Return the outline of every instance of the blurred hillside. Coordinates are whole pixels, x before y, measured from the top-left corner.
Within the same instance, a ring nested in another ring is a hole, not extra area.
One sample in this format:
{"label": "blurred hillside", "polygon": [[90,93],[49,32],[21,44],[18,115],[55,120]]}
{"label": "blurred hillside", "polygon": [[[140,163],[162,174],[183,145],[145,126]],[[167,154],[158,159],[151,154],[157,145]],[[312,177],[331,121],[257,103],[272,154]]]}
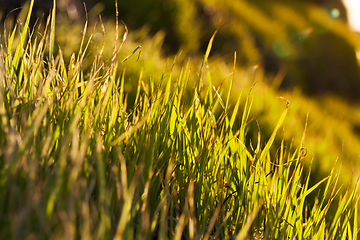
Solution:
{"label": "blurred hillside", "polygon": [[[123,20],[131,30],[146,28],[151,36],[161,31],[165,33],[162,51],[165,55],[175,54],[182,50],[189,56],[199,56],[204,52],[208,41],[215,29],[219,28],[212,52],[224,58],[230,59],[234,51],[237,51],[240,65],[249,66],[259,64],[264,68],[266,73],[274,76],[279,73],[284,76],[279,83],[283,88],[291,88],[298,85],[306,94],[319,94],[334,93],[353,101],[360,101],[360,95],[357,91],[360,87],[360,71],[355,51],[360,48],[360,36],[350,32],[345,22],[347,18],[344,6],[340,0],[312,0],[291,2],[279,0],[275,1],[246,1],[242,0],[232,1],[210,0],[170,0],[166,1],[158,0],[150,1],[135,0],[131,1],[119,1],[119,18]],[[84,15],[82,1],[58,0],[58,10],[75,21],[83,19]],[[112,18],[115,13],[113,0],[106,1],[86,0],[88,12],[101,13],[103,18]],[[51,1],[37,0],[35,6],[35,13],[40,17],[51,8]],[[1,0],[3,20],[6,12],[21,5],[24,1],[20,0],[12,1]],[[16,14],[16,10],[10,17]]]}
{"label": "blurred hillside", "polygon": [[181,50],[195,54],[204,52],[208,40],[217,27],[220,26],[213,48],[213,53],[219,54],[223,57],[230,57],[235,50],[240,56],[240,64],[248,66],[259,64],[265,69],[266,73],[275,75],[280,72],[285,73],[281,86],[286,87],[300,86],[307,94],[335,93],[351,100],[359,100],[360,73],[354,49],[360,48],[360,37],[350,32],[345,24],[346,14],[344,7],[339,1],[305,1],[298,2],[280,1],[209,1],[205,0],[187,1],[155,1],[148,3],[138,0],[131,3],[119,3],[121,17],[131,26],[138,28],[148,25],[152,34],[162,29],[166,34],[164,41],[164,47],[165,53],[175,53]]}

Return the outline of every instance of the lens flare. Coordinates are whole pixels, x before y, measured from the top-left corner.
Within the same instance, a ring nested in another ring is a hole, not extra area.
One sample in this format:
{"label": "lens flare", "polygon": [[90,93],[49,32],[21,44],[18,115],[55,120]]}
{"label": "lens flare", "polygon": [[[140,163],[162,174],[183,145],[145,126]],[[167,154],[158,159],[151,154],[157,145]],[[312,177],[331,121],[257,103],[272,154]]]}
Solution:
{"label": "lens flare", "polygon": [[340,17],[340,11],[336,8],[334,8],[330,10],[330,13],[332,17],[336,19]]}

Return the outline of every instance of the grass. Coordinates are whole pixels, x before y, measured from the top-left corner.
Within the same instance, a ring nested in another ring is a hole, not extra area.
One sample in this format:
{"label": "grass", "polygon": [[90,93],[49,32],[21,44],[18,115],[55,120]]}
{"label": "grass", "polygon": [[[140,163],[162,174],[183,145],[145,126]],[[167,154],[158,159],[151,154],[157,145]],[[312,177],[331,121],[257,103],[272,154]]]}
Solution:
{"label": "grass", "polygon": [[[86,23],[78,50],[70,56],[64,55],[61,46],[55,54],[56,25],[54,12],[40,34],[35,31],[28,34],[29,14],[21,32],[16,26],[10,35],[5,35],[0,51],[0,188],[3,195],[0,199],[0,239],[9,239],[242,239],[262,238],[273,239],[357,239],[358,188],[359,182],[345,190],[339,201],[335,214],[329,218],[329,210],[339,192],[338,182],[340,171],[336,164],[326,177],[313,185],[309,184],[311,168],[304,165],[307,150],[303,144],[306,132],[306,123],[298,146],[287,146],[279,135],[291,105],[286,99],[275,99],[281,103],[274,127],[264,145],[259,129],[257,137],[249,139],[249,127],[253,98],[252,87],[235,96],[233,87],[236,74],[236,53],[232,71],[223,86],[217,87],[211,73],[206,67],[215,33],[210,40],[201,67],[193,69],[189,62],[175,75],[176,58],[173,67],[155,79],[144,79],[141,71],[137,82],[133,81],[136,96],[130,99],[125,87],[128,80],[122,60],[136,58],[134,50],[122,53],[127,34],[126,29],[122,39],[117,38],[120,26],[117,23],[111,58],[105,58],[102,54],[110,45],[104,44],[89,55],[93,35],[88,36]],[[314,200],[308,196],[316,191],[320,193]],[[121,53],[128,57],[120,58]]]}

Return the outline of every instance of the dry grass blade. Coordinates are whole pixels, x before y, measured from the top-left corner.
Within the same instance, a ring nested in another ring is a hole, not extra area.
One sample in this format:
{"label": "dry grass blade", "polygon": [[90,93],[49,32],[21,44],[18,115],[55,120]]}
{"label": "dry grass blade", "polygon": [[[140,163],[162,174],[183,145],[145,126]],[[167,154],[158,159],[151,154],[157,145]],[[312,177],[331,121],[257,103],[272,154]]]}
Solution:
{"label": "dry grass blade", "polygon": [[126,25],[123,21],[120,22],[123,24],[125,31],[123,35],[123,38],[121,43],[119,47],[119,51],[121,49],[123,45],[127,38],[128,34],[128,29]]}
{"label": "dry grass blade", "polygon": [[253,222],[259,211],[261,207],[261,205],[259,205],[247,216],[246,222],[242,229],[241,230],[237,235],[235,239],[237,240],[241,240],[246,239],[249,230]]}
{"label": "dry grass blade", "polygon": [[105,29],[102,19],[101,15],[99,15],[99,16],[101,27],[103,34],[103,42],[99,52],[98,59],[98,60],[97,64],[99,65],[100,64],[100,60],[104,50],[105,46],[105,38],[106,34],[105,33]]}
{"label": "dry grass blade", "polygon": [[49,56],[49,60],[53,65],[53,53],[54,49],[55,35],[55,27],[56,9],[56,0],[53,0],[53,7],[51,15],[51,20],[50,35],[50,39]]}
{"label": "dry grass blade", "polygon": [[142,47],[140,46],[138,46],[133,52],[123,59],[123,60],[120,64],[120,65],[124,63],[126,61],[133,55],[138,51],[139,51],[139,54],[137,60],[137,62],[140,57],[140,55]]}
{"label": "dry grass blade", "polygon": [[118,14],[119,16],[118,5],[117,0],[115,0],[115,7],[116,15],[115,30],[114,48],[113,51],[113,62],[115,59],[117,54],[117,50],[116,46],[118,39]]}

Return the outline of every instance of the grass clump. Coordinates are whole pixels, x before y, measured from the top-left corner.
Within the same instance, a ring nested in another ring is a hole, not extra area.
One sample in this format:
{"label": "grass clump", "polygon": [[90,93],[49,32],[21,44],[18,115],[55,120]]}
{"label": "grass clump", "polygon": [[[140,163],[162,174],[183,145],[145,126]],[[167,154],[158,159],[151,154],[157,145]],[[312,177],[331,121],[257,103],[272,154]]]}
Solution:
{"label": "grass clump", "polygon": [[[235,102],[230,101],[234,73],[230,78],[229,90],[226,94],[202,78],[207,72],[204,67],[210,52],[215,33],[209,43],[199,75],[186,64],[176,77],[171,70],[164,74],[158,82],[142,80],[141,72],[137,83],[134,102],[129,103],[124,86],[127,79],[119,54],[127,35],[126,31],[118,47],[116,36],[112,58],[105,61],[102,57],[102,49],[94,57],[88,60],[87,53],[91,38],[85,39],[86,25],[79,50],[72,55],[67,65],[60,49],[58,54],[54,55],[55,18],[53,13],[42,34],[28,33],[26,20],[23,32],[18,33],[16,29],[5,40],[0,50],[0,190],[4,196],[0,199],[0,239],[45,239],[61,237],[71,239],[233,239],[266,238],[270,239],[301,238],[310,239],[357,238],[358,184],[352,189],[348,189],[341,199],[336,213],[329,222],[327,216],[328,210],[339,190],[336,186],[340,171],[333,169],[329,176],[314,185],[309,187],[310,169],[304,170],[303,160],[307,150],[301,145],[294,148],[285,148],[283,140],[279,146],[274,146],[274,140],[286,117],[290,103],[286,101],[271,136],[261,148],[259,134],[256,147],[247,144],[247,125],[252,104],[251,89],[245,97],[239,96]],[[308,205],[308,196],[316,189],[322,189],[314,205]],[[90,70],[81,68],[85,61],[93,63]],[[187,91],[192,91],[192,99],[187,98]],[[20,43],[15,47],[11,47],[17,38]],[[278,149],[274,156],[270,149]],[[233,74],[236,68],[236,53]],[[195,81],[195,87],[188,86]]]}

